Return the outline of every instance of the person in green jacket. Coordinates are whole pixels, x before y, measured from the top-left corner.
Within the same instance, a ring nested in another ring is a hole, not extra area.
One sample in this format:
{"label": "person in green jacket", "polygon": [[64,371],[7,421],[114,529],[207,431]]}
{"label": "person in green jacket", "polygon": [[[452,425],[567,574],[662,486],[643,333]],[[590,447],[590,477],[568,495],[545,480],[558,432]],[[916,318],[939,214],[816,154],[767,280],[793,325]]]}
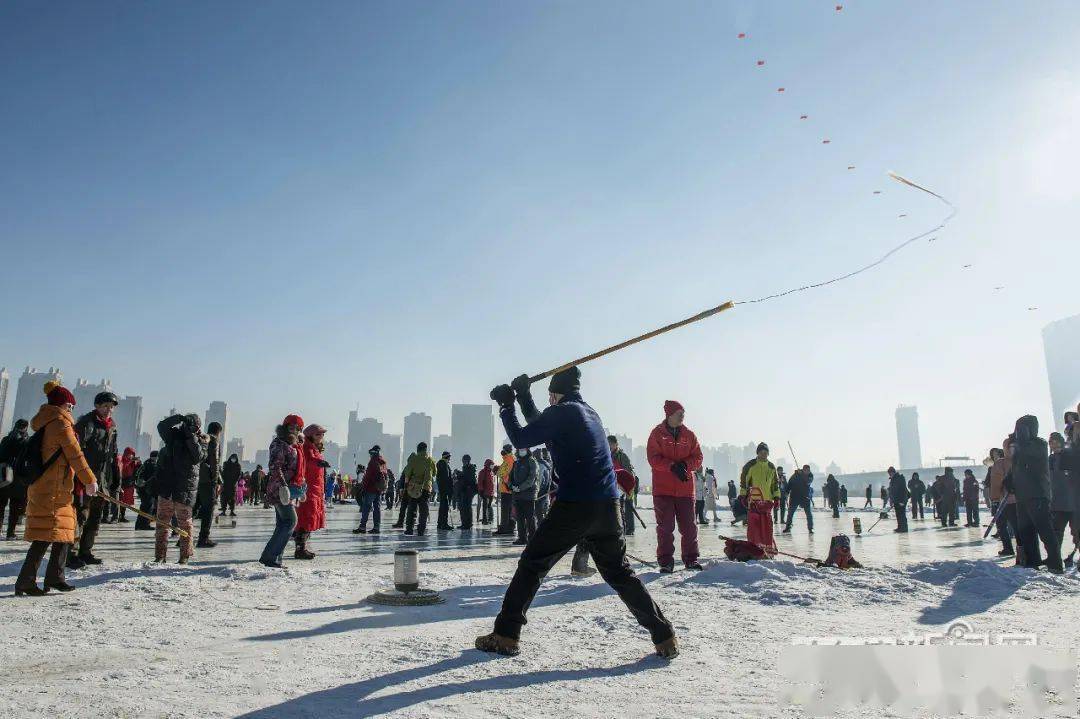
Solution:
{"label": "person in green jacket", "polygon": [[417,445],[416,452],[411,454],[402,473],[404,484],[405,501],[407,502],[405,535],[412,535],[417,513],[420,514],[416,534],[422,537],[425,533],[429,511],[428,505],[433,488],[436,465],[428,453],[428,446],[424,441]]}

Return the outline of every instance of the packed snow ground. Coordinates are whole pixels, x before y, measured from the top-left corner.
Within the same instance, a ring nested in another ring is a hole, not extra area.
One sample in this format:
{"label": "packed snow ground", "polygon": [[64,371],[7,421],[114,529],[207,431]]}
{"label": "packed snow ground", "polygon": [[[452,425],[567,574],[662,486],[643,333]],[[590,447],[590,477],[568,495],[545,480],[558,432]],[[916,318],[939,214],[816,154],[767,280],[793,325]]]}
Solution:
{"label": "packed snow ground", "polygon": [[[26,543],[0,542],[0,716],[5,717],[481,717],[660,717],[805,716],[805,709],[788,706],[778,660],[795,638],[831,635],[892,637],[943,631],[959,619],[981,632],[1032,632],[1047,646],[1071,650],[1080,634],[1080,578],[1015,569],[996,559],[997,544],[974,529],[940,529],[929,519],[913,522],[909,536],[895,536],[891,518],[853,543],[855,556],[869,566],[861,571],[821,570],[788,560],[744,564],[725,561],[715,532],[745,536],[723,513],[721,524],[700,528],[705,571],[664,576],[644,566],[639,573],[677,630],[683,654],[671,664],[652,656],[648,637],[600,578],[572,579],[567,558],[550,574],[531,609],[519,658],[496,658],[471,649],[474,636],[489,631],[519,553],[507,538],[453,532],[412,539],[388,528],[393,519],[384,515],[382,536],[350,534],[358,519],[355,505],[338,505],[328,513],[328,528],[314,536],[315,561],[287,561],[286,570],[266,569],[255,561],[273,526],[271,510],[241,508],[237,527],[215,526],[216,549],[198,550],[192,565],[152,565],[152,532],[135,532],[132,524],[103,526],[96,552],[106,563],[68,575],[77,592],[34,599],[12,597]],[[422,586],[440,591],[447,601],[439,606],[395,608],[367,604],[368,594],[391,585],[393,549],[420,548]],[[860,516],[867,528],[877,514],[847,512],[837,521],[819,509],[812,538],[799,517],[794,536],[778,538],[782,550],[823,557],[835,532],[851,533],[851,517]],[[628,539],[631,553],[655,560],[651,512],[642,512],[651,527]],[[1069,706],[1054,699],[1043,716],[1074,716]],[[871,711],[872,716],[911,716],[911,711]],[[866,711],[848,710],[838,716],[867,716]]]}

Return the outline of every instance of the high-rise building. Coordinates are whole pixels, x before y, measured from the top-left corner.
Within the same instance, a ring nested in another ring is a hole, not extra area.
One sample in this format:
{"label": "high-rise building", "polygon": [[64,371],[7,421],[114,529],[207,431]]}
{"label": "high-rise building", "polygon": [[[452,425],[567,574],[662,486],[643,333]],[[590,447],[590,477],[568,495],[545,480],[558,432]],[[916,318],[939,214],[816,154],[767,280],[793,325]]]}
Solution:
{"label": "high-rise building", "polygon": [[491,405],[453,404],[451,418],[452,453],[458,462],[466,454],[470,455],[474,464],[481,467],[485,459],[495,458],[494,435],[494,418]]}
{"label": "high-rise building", "polygon": [[239,436],[227,441],[225,459],[234,454],[237,456],[238,460],[242,462],[245,458],[244,453],[245,448],[243,440]]}
{"label": "high-rise building", "polygon": [[902,405],[897,408],[895,413],[899,461],[899,470],[922,468],[921,446],[918,425],[918,411],[916,406],[906,406]]}
{"label": "high-rise building", "polygon": [[[391,434],[384,434],[379,437],[378,443],[381,449],[381,454],[387,464],[387,467],[394,472],[395,476],[399,475],[403,465],[402,440],[401,435]],[[365,455],[365,462],[367,458]]]}
{"label": "high-rise building", "polygon": [[222,428],[222,433],[219,439],[219,447],[224,446],[228,440],[228,411],[227,404],[223,401],[211,401],[204,417],[204,432],[211,422],[217,422],[221,424]]}
{"label": "high-rise building", "polygon": [[406,456],[415,451],[417,445],[421,442],[426,443],[430,450],[432,442],[432,418],[424,413],[412,412],[404,418],[403,437],[403,449]]}
{"label": "high-rise building", "polygon": [[77,417],[91,411],[95,407],[94,399],[100,392],[112,392],[111,382],[107,378],[103,378],[100,382],[95,384],[83,379],[77,379],[75,387],[71,388],[73,394],[76,400],[76,408],[74,413]]}
{"label": "high-rise building", "polygon": [[[446,451],[453,453],[453,446],[451,436],[446,434],[434,435],[432,447],[432,454],[436,459],[440,458],[443,452]],[[453,460],[460,465],[460,457],[454,457]]]}
{"label": "high-rise building", "polygon": [[152,442],[152,435],[147,432],[142,432],[139,435],[135,445],[136,454],[144,460],[149,457],[150,453],[153,449]]}
{"label": "high-rise building", "polygon": [[374,445],[379,444],[383,434],[383,426],[381,422],[373,418],[359,419],[358,411],[350,411],[348,425],[347,445],[341,460],[344,472],[354,473],[357,465],[362,464],[366,465],[369,458],[368,452]]}
{"label": "high-rise building", "polygon": [[31,420],[45,400],[43,389],[45,383],[51,380],[59,382],[64,380],[59,368],[51,368],[46,372],[27,366],[18,381],[12,421],[19,419]]}
{"label": "high-rise building", "polygon": [[1049,323],[1043,330],[1044,351],[1055,425],[1059,431],[1064,429],[1064,412],[1069,411],[1076,411],[1080,398],[1080,381],[1076,369],[1077,359],[1080,355],[1080,314]]}
{"label": "high-rise building", "polygon": [[635,473],[639,480],[642,486],[651,487],[652,477],[652,473],[647,461],[645,445],[636,445],[628,453],[634,465]]}
{"label": "high-rise building", "polygon": [[355,469],[355,464],[350,467],[347,462],[343,464],[342,459],[346,448],[332,441],[326,440],[323,452],[324,460],[331,465],[330,471],[340,471],[353,474]]}
{"label": "high-rise building", "polygon": [[138,439],[142,429],[142,398],[138,396],[126,396],[121,399],[114,412],[113,417],[117,430],[117,443],[121,453],[127,446],[137,450]]}
{"label": "high-rise building", "polygon": [[0,367],[0,436],[6,435],[5,426],[5,422],[7,413],[9,388],[10,384],[10,376],[5,367]]}
{"label": "high-rise building", "polygon": [[264,471],[268,469],[269,465],[269,448],[256,450],[254,461],[256,465],[261,465]]}

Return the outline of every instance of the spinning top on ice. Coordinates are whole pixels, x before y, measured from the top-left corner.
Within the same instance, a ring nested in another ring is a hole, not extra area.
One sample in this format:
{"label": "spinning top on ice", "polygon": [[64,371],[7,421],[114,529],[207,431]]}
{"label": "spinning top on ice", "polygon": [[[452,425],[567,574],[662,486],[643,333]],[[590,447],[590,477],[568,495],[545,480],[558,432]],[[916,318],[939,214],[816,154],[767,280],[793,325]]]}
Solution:
{"label": "spinning top on ice", "polygon": [[417,550],[408,549],[395,551],[394,576],[394,589],[376,592],[368,597],[368,601],[376,604],[400,606],[410,606],[429,605],[442,603],[444,599],[436,592],[419,588],[418,566],[419,562]]}

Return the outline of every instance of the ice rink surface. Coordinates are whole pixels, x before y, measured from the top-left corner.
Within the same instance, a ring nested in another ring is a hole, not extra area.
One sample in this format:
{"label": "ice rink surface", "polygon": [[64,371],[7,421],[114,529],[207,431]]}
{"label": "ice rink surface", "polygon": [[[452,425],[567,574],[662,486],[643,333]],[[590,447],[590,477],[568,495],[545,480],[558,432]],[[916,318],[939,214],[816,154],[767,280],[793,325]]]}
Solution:
{"label": "ice rink surface", "polygon": [[[726,512],[699,533],[705,571],[661,576],[653,568],[633,563],[679,634],[683,654],[671,664],[652,656],[648,637],[599,577],[572,578],[567,556],[548,577],[532,607],[519,658],[496,658],[472,650],[474,636],[489,631],[520,551],[505,537],[491,537],[487,529],[407,537],[389,527],[396,516],[383,515],[382,535],[353,535],[358,517],[355,505],[337,505],[327,513],[329,527],[313,536],[314,561],[294,561],[288,548],[285,570],[268,569],[255,562],[273,526],[273,511],[249,506],[238,510],[237,526],[214,525],[214,549],[198,550],[190,565],[178,566],[175,546],[166,565],[152,565],[153,532],[135,532],[133,523],[103,526],[95,551],[104,564],[68,574],[77,592],[34,599],[11,596],[26,543],[0,542],[0,674],[0,717],[18,717],[640,717],[809,716],[808,706],[791,704],[792,682],[821,669],[785,666],[781,659],[797,655],[791,645],[815,641],[912,643],[953,630],[990,638],[977,656],[996,665],[1021,665],[999,637],[1029,636],[1057,654],[1076,648],[1080,577],[1016,569],[995,556],[1000,545],[973,528],[940,529],[932,519],[914,520],[907,536],[895,535],[891,516],[866,535],[877,511],[846,511],[838,520],[818,508],[812,537],[800,515],[791,536],[778,535],[780,550],[824,559],[832,534],[846,532],[865,570],[839,572],[784,559],[746,564],[726,561],[716,532],[743,537]],[[422,586],[443,593],[445,604],[428,607],[382,607],[363,601],[374,591],[391,587],[394,549],[419,549]],[[931,716],[903,707],[887,688],[868,698],[894,708],[837,708],[829,716]],[[884,668],[937,661],[930,647],[885,647]],[[630,553],[655,562],[655,536],[647,496],[640,511],[650,527],[627,539]],[[1042,716],[1076,716],[1067,693],[1042,695]],[[847,670],[833,679],[851,687],[873,685],[872,671]],[[954,704],[928,706],[958,706],[975,692],[950,677]],[[1001,715],[1029,716],[1031,709],[1006,703]],[[853,535],[852,518],[862,519],[864,536]],[[989,677],[971,660],[969,674]],[[1035,668],[1019,674],[1030,687]],[[1003,701],[1014,694],[997,685]],[[973,704],[967,716],[983,713]]]}

